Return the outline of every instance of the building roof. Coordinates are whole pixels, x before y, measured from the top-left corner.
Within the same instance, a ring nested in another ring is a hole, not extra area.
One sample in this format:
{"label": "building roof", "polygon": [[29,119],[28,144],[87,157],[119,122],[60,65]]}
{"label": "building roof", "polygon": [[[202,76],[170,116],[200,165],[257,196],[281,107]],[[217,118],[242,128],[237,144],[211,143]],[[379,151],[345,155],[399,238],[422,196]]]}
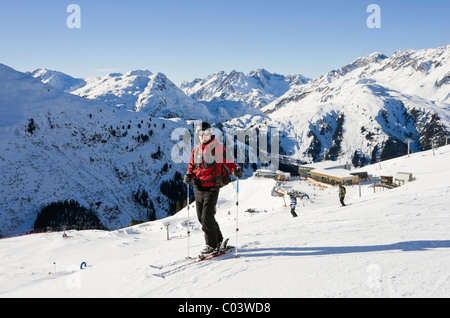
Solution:
{"label": "building roof", "polygon": [[333,178],[337,178],[342,179],[351,178],[351,179],[355,178],[355,175],[351,175],[349,170],[345,169],[336,168],[334,169],[315,169],[310,172],[310,173],[315,174],[317,174]]}
{"label": "building roof", "polygon": [[317,170],[323,169],[322,170],[340,169],[344,170],[346,169],[342,169],[345,167],[346,163],[341,163],[337,161],[331,161],[327,160],[329,161],[323,161],[314,163],[306,164],[299,166],[302,167]]}

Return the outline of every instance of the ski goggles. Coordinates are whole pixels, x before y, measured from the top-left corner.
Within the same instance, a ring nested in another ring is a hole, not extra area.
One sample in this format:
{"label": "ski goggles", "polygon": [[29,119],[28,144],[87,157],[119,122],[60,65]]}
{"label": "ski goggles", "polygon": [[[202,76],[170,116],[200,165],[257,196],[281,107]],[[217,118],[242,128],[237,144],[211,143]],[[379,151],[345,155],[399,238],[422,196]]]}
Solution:
{"label": "ski goggles", "polygon": [[207,129],[202,131],[203,130],[199,130],[197,133],[198,136],[208,136],[212,135],[212,129],[210,128]]}

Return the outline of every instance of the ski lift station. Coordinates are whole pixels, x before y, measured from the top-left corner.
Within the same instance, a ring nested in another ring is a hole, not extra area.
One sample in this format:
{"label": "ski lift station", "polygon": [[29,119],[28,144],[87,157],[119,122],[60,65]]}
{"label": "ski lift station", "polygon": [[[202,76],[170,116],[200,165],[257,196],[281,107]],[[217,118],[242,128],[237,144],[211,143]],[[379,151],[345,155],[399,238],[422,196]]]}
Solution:
{"label": "ski lift station", "polygon": [[253,174],[253,176],[257,177],[272,178],[276,179],[277,178],[277,174],[276,171],[274,171],[267,169],[257,169]]}
{"label": "ski lift station", "polygon": [[337,162],[328,161],[321,162],[303,165],[299,167],[299,173],[301,177],[310,178],[316,181],[323,183],[332,184],[332,185],[340,183],[348,184],[349,185],[358,183],[359,178],[358,174],[350,172],[351,168],[351,164],[341,164]]}
{"label": "ski lift station", "polygon": [[351,164],[341,164],[337,162],[333,161],[323,161],[319,162],[308,164],[301,165],[299,168],[299,174],[300,176],[305,178],[310,176],[310,172],[314,170],[323,170],[340,169],[351,170]]}
{"label": "ski lift station", "polygon": [[340,168],[334,169],[315,169],[310,172],[311,178],[317,181],[334,185],[335,184],[343,183],[348,185],[357,184],[359,179],[358,175],[352,175],[349,170],[344,169]]}
{"label": "ski lift station", "polygon": [[253,176],[257,177],[270,178],[277,180],[286,180],[290,179],[290,173],[285,172],[281,171],[275,171],[267,169],[257,169],[253,174]]}

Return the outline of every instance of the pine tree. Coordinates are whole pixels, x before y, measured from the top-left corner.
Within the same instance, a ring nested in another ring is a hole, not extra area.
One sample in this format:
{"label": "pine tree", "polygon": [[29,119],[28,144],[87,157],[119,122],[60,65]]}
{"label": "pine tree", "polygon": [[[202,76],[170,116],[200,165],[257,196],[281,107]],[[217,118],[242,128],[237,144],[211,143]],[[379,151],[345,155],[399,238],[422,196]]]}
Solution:
{"label": "pine tree", "polygon": [[78,229],[92,228],[103,229],[105,228],[98,217],[97,213],[90,209],[84,207],[74,200],[53,202],[43,208],[38,212],[37,217],[34,223],[34,230],[37,231],[44,229],[48,227],[58,230],[65,226]]}

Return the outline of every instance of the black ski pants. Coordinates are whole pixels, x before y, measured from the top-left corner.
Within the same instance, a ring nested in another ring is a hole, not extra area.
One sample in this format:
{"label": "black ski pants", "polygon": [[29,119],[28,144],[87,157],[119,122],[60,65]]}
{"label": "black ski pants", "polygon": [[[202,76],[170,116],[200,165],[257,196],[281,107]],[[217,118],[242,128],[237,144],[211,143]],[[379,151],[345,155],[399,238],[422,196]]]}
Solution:
{"label": "black ski pants", "polygon": [[202,230],[204,231],[206,244],[207,245],[213,248],[218,247],[219,243],[223,241],[223,237],[218,224],[215,218],[216,206],[219,194],[219,189],[215,188],[196,188],[195,195],[196,206],[197,214],[198,219],[202,226]]}

